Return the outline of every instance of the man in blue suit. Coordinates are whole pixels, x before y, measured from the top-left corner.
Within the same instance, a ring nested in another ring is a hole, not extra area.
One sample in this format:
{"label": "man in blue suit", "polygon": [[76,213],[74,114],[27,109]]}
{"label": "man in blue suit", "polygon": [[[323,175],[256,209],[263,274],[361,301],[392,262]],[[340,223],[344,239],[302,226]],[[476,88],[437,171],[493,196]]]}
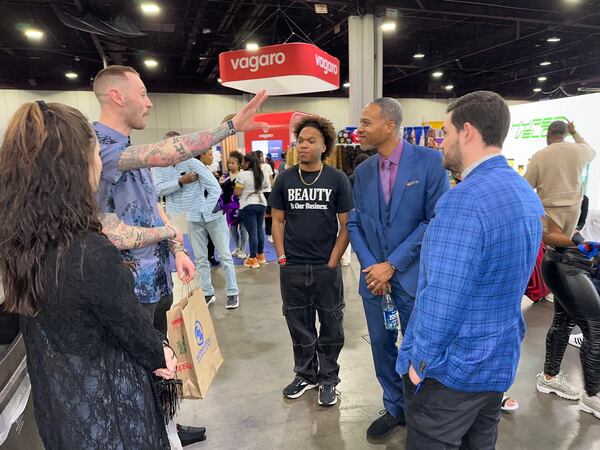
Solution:
{"label": "man in blue suit", "polygon": [[399,314],[401,329],[404,334],[413,308],[417,286],[421,243],[428,224],[433,215],[435,205],[440,196],[449,189],[447,172],[443,169],[441,152],[411,144],[401,139],[402,108],[399,102],[391,98],[379,98],[368,104],[362,111],[358,131],[362,149],[376,149],[378,153],[360,165],[355,171],[354,198],[354,208],[350,213],[348,221],[350,240],[360,262],[362,270],[359,291],[363,301],[370,338],[376,374],[383,391],[384,413],[370,425],[366,435],[371,438],[380,438],[386,436],[398,425],[405,425],[402,377],[395,371],[397,352],[397,331],[386,330],[382,308],[382,296],[389,287]]}

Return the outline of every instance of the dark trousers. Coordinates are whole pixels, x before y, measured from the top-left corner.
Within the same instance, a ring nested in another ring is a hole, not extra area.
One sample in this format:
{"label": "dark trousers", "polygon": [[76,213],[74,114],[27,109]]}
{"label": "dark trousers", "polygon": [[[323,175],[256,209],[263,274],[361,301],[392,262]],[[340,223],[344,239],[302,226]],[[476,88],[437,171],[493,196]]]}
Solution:
{"label": "dark trousers", "polygon": [[[268,236],[272,235],[272,224],[271,207],[267,206],[265,214],[265,234]],[[268,204],[269,197],[271,193],[269,192],[264,192],[264,194]]]}
{"label": "dark trousers", "polygon": [[600,295],[591,279],[589,268],[589,261],[576,249],[556,249],[548,248],[542,264],[542,275],[545,282],[554,295],[554,315],[552,323],[546,337],[546,355],[544,367],[544,372],[551,377],[559,373],[562,360],[567,346],[570,333],[574,326],[578,325],[583,334],[583,341],[580,351],[580,358],[583,371],[585,390],[588,395],[592,396],[600,392]]}
{"label": "dark trousers", "polygon": [[[382,296],[368,298],[363,296],[363,302],[369,334],[376,376],[383,390],[383,401],[385,409],[394,417],[398,417],[402,414],[404,403],[402,378],[395,370],[398,352],[397,342],[398,336],[398,331],[390,331],[385,328],[382,306]],[[395,283],[392,287],[392,296],[399,313],[400,324],[402,333],[404,334],[413,309],[415,299],[400,286]]]}
{"label": "dark trousers", "polygon": [[154,313],[153,324],[156,329],[166,338],[167,336],[167,313],[170,309],[173,303],[173,295],[172,293],[164,295],[156,305]]}
{"label": "dark trousers", "polygon": [[[294,372],[309,383],[328,383],[336,385],[339,381],[339,365],[337,360],[344,343],[343,318],[344,306],[342,274],[339,266],[332,270],[326,265],[297,265],[287,264],[280,267],[280,282],[283,305],[283,312],[291,335],[295,365]],[[316,328],[316,314],[318,314],[320,329],[318,334]]]}
{"label": "dark trousers", "polygon": [[263,223],[266,207],[262,205],[252,204],[246,206],[239,211],[239,218],[246,229],[249,237],[250,257],[255,258],[258,252],[260,254],[264,252],[264,242]]}
{"label": "dark trousers", "polygon": [[167,319],[166,314],[172,305],[173,301],[173,297],[172,293],[162,297],[158,302],[149,304],[145,302],[141,304],[147,313],[147,317],[153,324],[154,328],[158,330],[166,339],[167,335]]}
{"label": "dark trousers", "polygon": [[450,450],[454,449],[469,450],[491,450],[495,449],[498,432],[498,425],[500,418],[503,393],[499,392],[489,392],[477,393],[461,392],[451,389],[432,379],[425,379],[421,385],[419,392],[415,394],[415,387],[406,373],[403,377],[405,401],[405,414],[407,426],[407,450]]}

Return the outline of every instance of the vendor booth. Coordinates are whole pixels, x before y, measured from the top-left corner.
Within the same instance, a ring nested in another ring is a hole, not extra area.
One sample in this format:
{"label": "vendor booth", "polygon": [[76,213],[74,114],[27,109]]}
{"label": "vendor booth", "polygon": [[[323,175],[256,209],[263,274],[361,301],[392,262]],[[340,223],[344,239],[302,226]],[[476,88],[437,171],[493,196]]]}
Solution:
{"label": "vendor booth", "polygon": [[[591,94],[553,100],[549,100],[523,104],[510,107],[511,121],[509,132],[504,144],[503,153],[509,162],[519,173],[524,174],[527,169],[527,165],[533,154],[547,146],[546,137],[548,126],[555,120],[568,120],[574,122],[576,129],[591,147],[600,153],[600,135],[597,131],[597,117],[600,104],[600,94]],[[597,156],[584,173],[584,190],[590,201],[589,208],[595,210],[600,210],[600,156]],[[567,139],[572,142],[570,135]]]}

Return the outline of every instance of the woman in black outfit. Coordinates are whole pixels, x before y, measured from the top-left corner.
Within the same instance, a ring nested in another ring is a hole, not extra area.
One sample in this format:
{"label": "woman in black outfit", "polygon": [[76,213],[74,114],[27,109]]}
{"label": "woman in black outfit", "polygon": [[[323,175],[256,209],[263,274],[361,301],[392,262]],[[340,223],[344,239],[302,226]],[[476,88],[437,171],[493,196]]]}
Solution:
{"label": "woman in black outfit", "polygon": [[98,142],[86,118],[76,109],[57,103],[46,104],[40,101],[23,105],[10,120],[0,152],[0,239],[0,273],[3,279],[6,311],[21,314],[21,328],[27,350],[27,362],[32,388],[36,421],[46,449],[169,449],[161,405],[151,378],[153,373],[164,378],[173,378],[176,362],[172,350],[166,347],[135,296],[132,273],[123,265],[119,252],[102,233],[94,197],[101,171]]}
{"label": "woman in black outfit", "polygon": [[[554,295],[554,317],[546,339],[546,353],[544,373],[538,375],[537,390],[546,393],[553,393],[570,400],[580,399],[579,403],[580,409],[591,414],[600,419],[600,295],[592,280],[597,276],[597,261],[586,249],[593,249],[596,244],[577,245],[559,227],[548,219],[548,229],[543,239],[548,246],[542,265],[542,277]],[[585,389],[581,394],[566,381],[560,372],[560,368],[571,330],[575,325],[579,326],[583,334],[583,342],[580,353]]]}

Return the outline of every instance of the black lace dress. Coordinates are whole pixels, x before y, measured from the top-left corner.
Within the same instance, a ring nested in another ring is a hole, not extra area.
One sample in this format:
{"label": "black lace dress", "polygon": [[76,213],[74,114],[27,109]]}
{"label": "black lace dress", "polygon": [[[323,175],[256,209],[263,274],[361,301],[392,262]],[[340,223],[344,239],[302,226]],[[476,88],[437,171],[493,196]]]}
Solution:
{"label": "black lace dress", "polygon": [[49,254],[45,269],[46,304],[36,317],[22,317],[21,326],[27,350],[27,363],[32,386],[36,421],[45,447],[50,450],[101,449],[145,450],[170,449],[160,405],[152,380],[152,371],[165,366],[163,347],[159,334],[152,326],[135,295],[132,274],[123,264],[118,250],[103,235],[88,233],[75,241],[60,263],[61,270],[56,274],[56,254]]}

